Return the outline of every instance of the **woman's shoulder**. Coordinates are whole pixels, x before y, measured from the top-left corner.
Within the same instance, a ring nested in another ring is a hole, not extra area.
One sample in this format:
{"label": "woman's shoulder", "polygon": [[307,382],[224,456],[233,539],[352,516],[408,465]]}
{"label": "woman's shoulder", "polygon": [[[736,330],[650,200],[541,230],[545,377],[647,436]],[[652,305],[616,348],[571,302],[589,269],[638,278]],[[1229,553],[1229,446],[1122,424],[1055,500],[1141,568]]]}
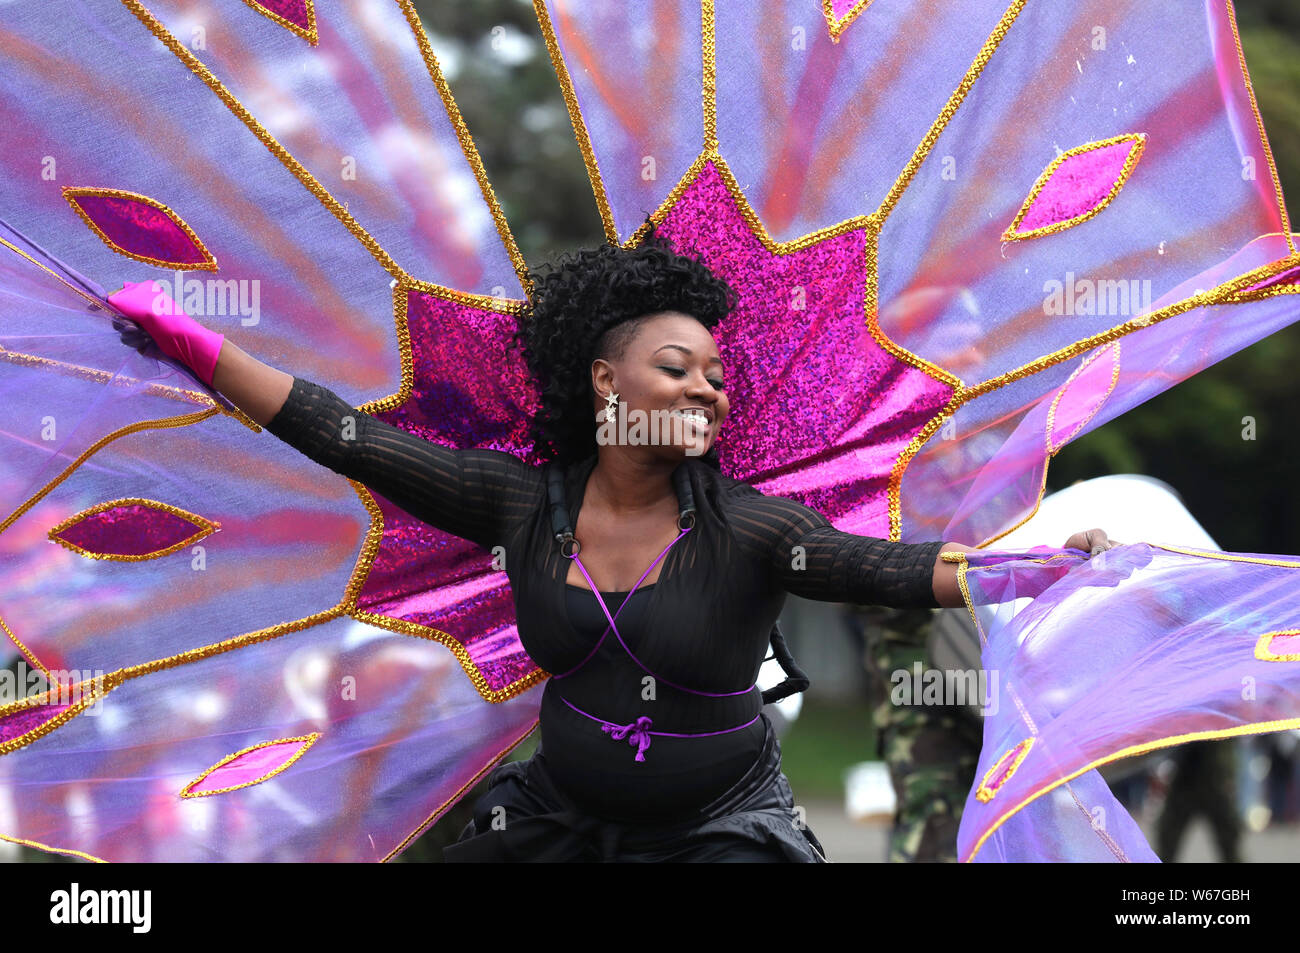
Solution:
{"label": "woman's shoulder", "polygon": [[695,469],[707,497],[715,501],[719,508],[728,513],[742,513],[757,514],[762,513],[791,515],[797,512],[816,516],[815,512],[796,501],[785,497],[766,493],[744,480],[730,476],[702,462],[697,462]]}
{"label": "woman's shoulder", "polygon": [[537,495],[543,491],[545,480],[545,465],[528,460],[508,451],[490,448],[474,448],[461,451],[460,455],[467,475],[478,482],[503,490],[509,490],[524,494]]}

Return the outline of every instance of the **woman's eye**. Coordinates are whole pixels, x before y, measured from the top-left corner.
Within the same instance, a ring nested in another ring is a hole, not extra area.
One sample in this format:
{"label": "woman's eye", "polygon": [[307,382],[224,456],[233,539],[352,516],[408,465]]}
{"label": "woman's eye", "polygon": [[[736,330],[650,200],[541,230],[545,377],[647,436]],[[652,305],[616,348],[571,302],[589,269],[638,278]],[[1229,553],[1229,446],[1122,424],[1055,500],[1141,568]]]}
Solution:
{"label": "woman's eye", "polygon": [[[660,368],[679,378],[685,376],[686,372],[685,369],[672,366],[660,366]],[[724,390],[724,382],[716,379],[710,379],[709,383],[717,390]]]}

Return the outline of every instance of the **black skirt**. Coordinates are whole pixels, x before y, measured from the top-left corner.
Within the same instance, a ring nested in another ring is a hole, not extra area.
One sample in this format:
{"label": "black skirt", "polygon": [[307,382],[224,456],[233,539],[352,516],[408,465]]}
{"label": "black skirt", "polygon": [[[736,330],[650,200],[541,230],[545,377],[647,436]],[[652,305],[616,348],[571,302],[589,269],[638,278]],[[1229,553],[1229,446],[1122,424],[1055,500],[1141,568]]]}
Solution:
{"label": "black skirt", "polygon": [[758,761],[738,783],[688,821],[653,826],[621,824],[588,814],[557,788],[547,770],[545,755],[540,746],[530,759],[500,764],[489,776],[489,789],[475,805],[474,816],[455,843],[443,849],[446,862],[826,862],[823,848],[794,805],[790,784],[781,770],[780,746],[769,719],[764,713],[765,743]]}

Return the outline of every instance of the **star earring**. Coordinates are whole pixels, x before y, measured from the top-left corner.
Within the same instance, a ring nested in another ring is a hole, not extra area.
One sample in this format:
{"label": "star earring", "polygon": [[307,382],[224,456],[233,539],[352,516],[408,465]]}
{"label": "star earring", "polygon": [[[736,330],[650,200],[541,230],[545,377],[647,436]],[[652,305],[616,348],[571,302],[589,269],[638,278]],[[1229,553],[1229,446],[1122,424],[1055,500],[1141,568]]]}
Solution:
{"label": "star earring", "polygon": [[612,393],[606,396],[606,405],[604,409],[604,420],[613,424],[616,420],[616,411],[619,395],[616,393]]}

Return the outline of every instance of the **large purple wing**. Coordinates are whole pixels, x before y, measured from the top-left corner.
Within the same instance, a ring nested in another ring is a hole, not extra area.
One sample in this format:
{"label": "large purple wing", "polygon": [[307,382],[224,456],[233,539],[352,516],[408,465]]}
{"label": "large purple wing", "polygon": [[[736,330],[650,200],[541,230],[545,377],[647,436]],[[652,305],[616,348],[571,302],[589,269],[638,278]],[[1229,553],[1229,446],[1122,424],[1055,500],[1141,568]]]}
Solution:
{"label": "large purple wing", "polygon": [[69,696],[0,701],[0,836],[108,860],[390,859],[535,726],[541,673],[517,644],[506,581],[484,551],[413,521],[391,505],[289,450],[174,367],[122,346],[102,296],[123,280],[162,279],[188,312],[261,358],[333,388],[366,409],[444,444],[520,451],[530,395],[518,367],[497,368],[483,387],[484,340],[500,343],[522,298],[520,260],[412,6],[371,1],[316,10],[313,4],[55,3],[0,12],[5,73],[0,85],[0,212],[11,240],[0,251],[0,396],[7,410],[0,464],[3,637],[38,684],[53,679]]}
{"label": "large purple wing", "polygon": [[609,238],[635,240],[647,213],[667,227],[679,248],[702,257],[742,291],[741,307],[719,331],[719,346],[742,370],[731,387],[736,414],[719,439],[723,460],[736,475],[819,508],[842,529],[896,538],[989,541],[1031,513],[1042,493],[1047,461],[1064,443],[1294,320],[1297,255],[1227,0],[1129,5],[992,0],[849,3],[663,3],[650,15],[625,3],[539,0],[535,5],[560,77]]}

